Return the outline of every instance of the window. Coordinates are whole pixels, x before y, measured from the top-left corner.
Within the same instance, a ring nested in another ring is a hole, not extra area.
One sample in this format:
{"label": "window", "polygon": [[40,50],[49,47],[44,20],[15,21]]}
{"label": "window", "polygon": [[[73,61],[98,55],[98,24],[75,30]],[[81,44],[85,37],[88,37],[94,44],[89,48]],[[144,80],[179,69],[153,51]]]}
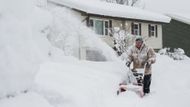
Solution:
{"label": "window", "polygon": [[87,49],[86,52],[86,60],[93,61],[106,61],[106,57],[104,56],[100,50],[92,49]]}
{"label": "window", "polygon": [[103,22],[104,21],[99,20],[95,20],[95,24],[94,27],[95,25],[95,30],[96,34],[103,35],[104,34],[104,30],[103,27],[104,29]]}
{"label": "window", "polygon": [[89,22],[89,27],[90,27],[94,30],[96,34],[103,35],[109,35],[109,31],[110,23],[112,21],[107,20],[95,19],[90,19]]}
{"label": "window", "polygon": [[131,31],[133,35],[141,35],[141,23],[132,23],[131,27],[132,26],[131,30],[133,31]]}
{"label": "window", "polygon": [[153,24],[149,24],[148,28],[149,26],[148,30],[149,28],[149,37],[153,37],[151,36],[156,37],[157,37],[157,25]]}
{"label": "window", "polygon": [[105,27],[105,35],[108,35],[109,25],[108,21],[104,21]]}

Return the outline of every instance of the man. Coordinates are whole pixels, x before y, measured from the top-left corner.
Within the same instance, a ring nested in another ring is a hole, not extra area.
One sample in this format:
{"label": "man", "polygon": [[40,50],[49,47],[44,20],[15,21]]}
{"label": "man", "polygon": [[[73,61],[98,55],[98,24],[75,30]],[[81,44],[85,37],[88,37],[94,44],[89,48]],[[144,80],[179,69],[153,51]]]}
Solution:
{"label": "man", "polygon": [[150,47],[145,44],[143,40],[142,36],[136,36],[135,43],[135,45],[130,48],[129,49],[127,53],[127,59],[126,66],[127,64],[128,68],[133,61],[133,66],[132,71],[134,72],[137,71],[135,70],[139,68],[143,68],[145,67],[143,83],[143,90],[144,94],[148,94],[150,91],[151,78],[152,72],[152,66],[151,66],[156,60],[156,56],[154,50]]}

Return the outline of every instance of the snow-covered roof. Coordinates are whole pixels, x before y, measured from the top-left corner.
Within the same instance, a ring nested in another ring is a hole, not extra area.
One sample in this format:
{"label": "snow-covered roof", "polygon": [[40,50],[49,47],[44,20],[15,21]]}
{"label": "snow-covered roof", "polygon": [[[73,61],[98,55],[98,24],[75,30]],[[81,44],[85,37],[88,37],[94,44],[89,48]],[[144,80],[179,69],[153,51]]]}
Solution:
{"label": "snow-covered roof", "polygon": [[190,14],[188,13],[189,14],[181,13],[177,13],[173,14],[166,14],[173,19],[177,20],[190,25]]}
{"label": "snow-covered roof", "polygon": [[85,12],[89,14],[103,15],[105,16],[116,17],[120,18],[133,19],[149,21],[157,22],[168,23],[170,22],[171,18],[162,14],[157,14],[159,13],[152,12],[138,8],[127,6],[111,3],[97,1],[91,0],[50,0],[48,1],[52,2],[69,7],[70,8],[78,10]]}

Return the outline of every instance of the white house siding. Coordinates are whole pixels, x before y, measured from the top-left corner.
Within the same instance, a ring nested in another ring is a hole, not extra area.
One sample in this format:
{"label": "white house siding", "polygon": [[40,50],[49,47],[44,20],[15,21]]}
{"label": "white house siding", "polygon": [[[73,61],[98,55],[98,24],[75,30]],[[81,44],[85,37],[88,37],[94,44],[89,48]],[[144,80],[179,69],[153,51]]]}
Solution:
{"label": "white house siding", "polygon": [[[146,23],[142,22],[138,22],[136,23],[141,23],[141,34],[143,37],[146,43],[152,47],[154,49],[161,49],[162,47],[162,25],[160,24],[156,24],[157,26],[157,35],[158,33],[157,37],[149,37],[149,33],[148,26],[150,24],[154,24],[152,23]],[[125,22],[129,24],[126,25],[128,25],[130,34],[131,34],[131,25],[132,21],[127,21]]]}
{"label": "white house siding", "polygon": [[[162,47],[162,25],[160,24],[156,24],[157,26],[157,35],[158,33],[157,37],[149,37],[148,25],[150,24],[154,24],[152,23],[146,23],[142,22],[138,22],[136,23],[141,23],[141,34],[145,40],[145,42],[153,48],[156,49],[161,49]],[[123,21],[112,19],[111,18],[112,22],[112,27],[121,27],[125,28],[131,35],[131,23],[134,21],[125,21],[125,23],[123,23]],[[106,42],[109,46],[113,47],[114,46],[113,41],[113,37],[107,36],[101,36],[101,39]],[[101,19],[107,20],[109,19],[103,18]],[[135,41],[130,41],[133,42],[128,44],[131,44]]]}
{"label": "white house siding", "polygon": [[[147,23],[139,22],[137,23],[141,23],[141,34],[146,41],[146,43],[155,49],[161,49],[162,47],[162,25],[160,24],[157,25],[158,36],[156,37],[148,37],[148,24],[153,24],[151,23]],[[112,27],[121,27],[126,28],[126,31],[127,29],[130,34],[131,32],[131,25],[132,21],[127,21],[126,19],[125,24],[122,22],[125,22],[120,20],[114,19],[110,19],[97,17],[93,16],[95,17],[90,16],[90,18],[105,20],[112,20]],[[113,38],[114,37],[106,36],[100,36],[101,39],[106,42],[109,46],[114,47]],[[81,15],[81,13],[77,11],[73,11],[73,14],[77,17],[78,17],[79,20],[81,20],[81,22],[84,21],[83,23],[86,24],[86,20],[84,19],[88,16],[85,16]],[[56,5],[52,4],[48,4],[51,5],[49,6],[53,8]],[[134,42],[133,40],[132,42]]]}
{"label": "white house siding", "polygon": [[[73,11],[73,13],[77,18],[77,19],[81,20],[82,23],[82,21],[86,22],[85,19],[87,16],[85,16],[81,15],[81,13],[77,11]],[[85,22],[85,24],[86,24],[86,23]]]}
{"label": "white house siding", "polygon": [[112,19],[112,27],[122,27],[121,23],[122,25],[122,21],[118,20],[116,20]]}
{"label": "white house siding", "polygon": [[142,29],[143,33],[142,31],[143,37],[144,35],[146,39],[146,43],[152,47],[154,49],[161,49],[162,47],[162,25],[161,24],[157,24],[157,35],[158,33],[157,37],[148,37],[148,23],[145,24],[144,23],[142,28],[144,29]]}

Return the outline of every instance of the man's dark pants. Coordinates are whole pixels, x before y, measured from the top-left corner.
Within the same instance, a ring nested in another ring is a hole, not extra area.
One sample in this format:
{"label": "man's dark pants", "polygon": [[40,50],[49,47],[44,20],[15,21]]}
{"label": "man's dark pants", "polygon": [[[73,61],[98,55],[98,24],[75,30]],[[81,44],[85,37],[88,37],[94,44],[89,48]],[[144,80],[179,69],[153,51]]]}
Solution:
{"label": "man's dark pants", "polygon": [[144,75],[143,86],[144,84],[143,88],[143,92],[146,94],[150,93],[150,89],[151,79],[151,74],[147,74],[149,75]]}

